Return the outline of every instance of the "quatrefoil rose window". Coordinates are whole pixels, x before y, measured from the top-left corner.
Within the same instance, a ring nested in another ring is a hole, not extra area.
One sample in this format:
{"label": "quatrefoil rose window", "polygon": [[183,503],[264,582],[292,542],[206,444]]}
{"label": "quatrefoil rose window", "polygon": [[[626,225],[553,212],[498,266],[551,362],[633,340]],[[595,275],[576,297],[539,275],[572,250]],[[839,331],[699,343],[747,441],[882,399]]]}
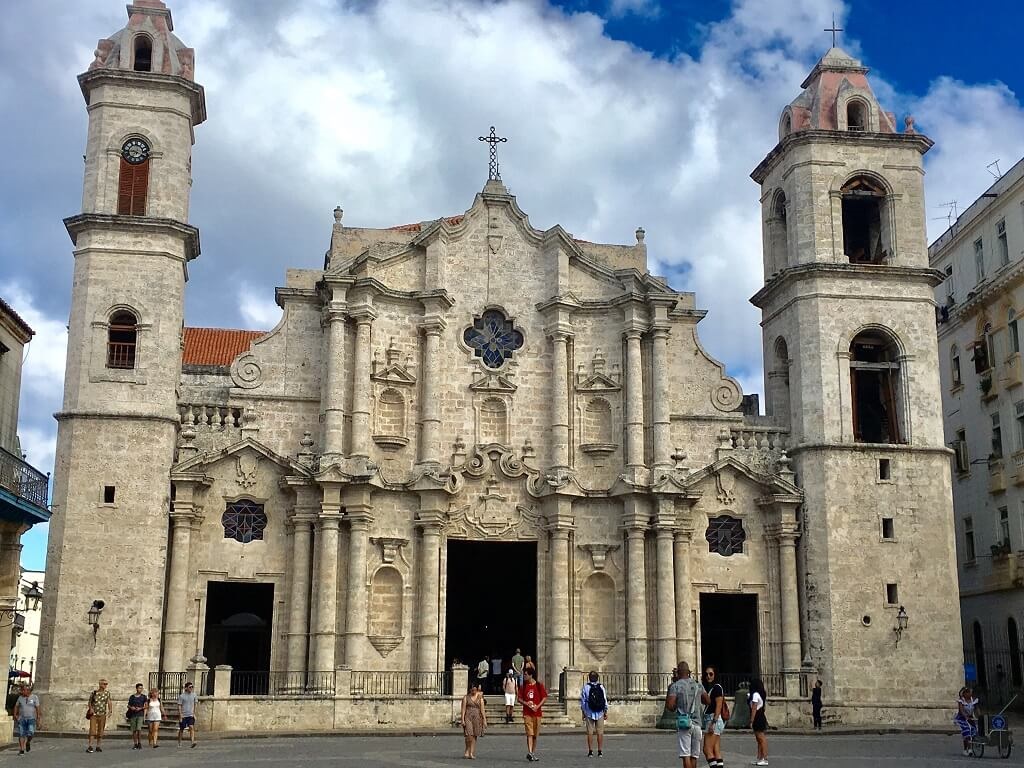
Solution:
{"label": "quatrefoil rose window", "polygon": [[486,310],[464,333],[464,342],[473,349],[476,357],[480,358],[486,367],[494,369],[500,368],[506,360],[510,359],[515,351],[521,349],[524,343],[523,334],[514,328],[513,323],[499,310]]}

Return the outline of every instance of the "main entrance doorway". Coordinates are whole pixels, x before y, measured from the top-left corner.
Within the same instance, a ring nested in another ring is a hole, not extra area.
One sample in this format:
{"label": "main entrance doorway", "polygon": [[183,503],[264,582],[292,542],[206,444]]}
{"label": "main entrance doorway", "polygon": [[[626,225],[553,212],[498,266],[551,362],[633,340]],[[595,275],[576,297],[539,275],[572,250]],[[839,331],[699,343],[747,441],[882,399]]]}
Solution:
{"label": "main entrance doorway", "polygon": [[758,630],[757,595],[718,594],[700,594],[701,660],[702,667],[712,665],[717,668],[720,680],[730,693],[736,684],[760,673],[760,660],[758,642]]}
{"label": "main entrance doorway", "polygon": [[204,650],[211,668],[225,664],[233,667],[231,695],[259,695],[268,693],[271,649],[274,584],[267,584],[208,581]]}
{"label": "main entrance doorway", "polygon": [[508,668],[516,648],[536,659],[537,615],[537,542],[486,542],[449,540],[447,550],[447,602],[444,658],[446,670],[456,658],[473,669],[482,658],[490,660],[494,654],[502,658],[503,670]]}

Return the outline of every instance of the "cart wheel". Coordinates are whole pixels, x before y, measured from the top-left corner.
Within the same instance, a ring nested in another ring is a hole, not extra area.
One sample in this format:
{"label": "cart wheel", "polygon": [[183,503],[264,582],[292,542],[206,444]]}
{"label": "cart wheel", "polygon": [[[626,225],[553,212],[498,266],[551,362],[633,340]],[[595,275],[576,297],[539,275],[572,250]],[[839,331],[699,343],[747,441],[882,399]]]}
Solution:
{"label": "cart wheel", "polygon": [[983,758],[985,747],[985,741],[976,737],[971,743],[971,752],[974,758]]}
{"label": "cart wheel", "polygon": [[999,757],[1005,759],[1009,758],[1011,753],[1012,747],[1012,743],[1007,742],[1005,743],[1000,743],[999,748]]}

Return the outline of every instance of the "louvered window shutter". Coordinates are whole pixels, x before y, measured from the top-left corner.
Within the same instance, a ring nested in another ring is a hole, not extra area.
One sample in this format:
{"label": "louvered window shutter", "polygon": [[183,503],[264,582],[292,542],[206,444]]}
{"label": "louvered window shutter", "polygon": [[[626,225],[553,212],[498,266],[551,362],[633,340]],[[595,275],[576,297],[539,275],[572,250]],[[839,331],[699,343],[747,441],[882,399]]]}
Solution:
{"label": "louvered window shutter", "polygon": [[142,216],[146,214],[146,204],[147,200],[149,159],[137,165],[133,165],[121,158],[118,193],[118,214]]}

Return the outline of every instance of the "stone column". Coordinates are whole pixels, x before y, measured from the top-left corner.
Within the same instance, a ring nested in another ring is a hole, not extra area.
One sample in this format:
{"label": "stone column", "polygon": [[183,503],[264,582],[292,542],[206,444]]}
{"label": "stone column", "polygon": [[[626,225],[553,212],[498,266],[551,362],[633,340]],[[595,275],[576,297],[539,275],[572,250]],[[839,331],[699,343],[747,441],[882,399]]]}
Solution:
{"label": "stone column", "polygon": [[676,650],[676,617],[677,603],[675,593],[675,582],[673,540],[673,500],[669,498],[658,498],[658,512],[655,526],[657,567],[657,626],[658,672],[666,673],[676,666],[678,660]]}
{"label": "stone column", "polygon": [[646,681],[638,675],[648,673],[647,660],[647,617],[644,537],[649,517],[646,513],[646,500],[632,496],[625,501],[626,513],[624,517],[627,563],[626,630],[627,673],[631,673],[627,692],[631,694],[642,694],[647,692]]}
{"label": "stone column", "polygon": [[569,469],[569,444],[570,440],[569,425],[568,362],[568,343],[571,335],[563,330],[560,329],[548,332],[552,345],[552,381],[550,417],[551,421],[551,466],[556,469]]}
{"label": "stone column", "polygon": [[675,616],[676,661],[684,660],[689,662],[695,670],[697,661],[694,643],[694,629],[692,619],[691,586],[689,563],[692,532],[676,527],[673,538],[673,553],[676,603]]}
{"label": "stone column", "polygon": [[787,693],[790,695],[788,678],[791,672],[798,673],[801,665],[801,650],[796,553],[796,533],[784,530],[779,535],[780,606],[782,619],[782,650],[784,670],[787,674]]}
{"label": "stone column", "polygon": [[186,648],[191,632],[187,624],[188,578],[190,551],[191,528],[195,511],[189,502],[176,501],[174,510],[170,514],[172,527],[168,578],[162,667],[164,671],[176,672],[185,670],[189,654]]}
{"label": "stone column", "polygon": [[340,491],[338,485],[324,485],[317,540],[318,578],[317,588],[314,592],[316,603],[316,621],[312,639],[312,671],[324,672],[335,669],[335,656],[337,637],[338,534],[341,516],[339,499]]}
{"label": "stone column", "polygon": [[561,671],[571,663],[570,612],[570,597],[569,593],[572,570],[569,563],[569,540],[573,522],[570,497],[552,496],[546,500],[546,511],[551,539],[550,544],[551,569],[549,611],[549,641],[548,645],[549,661],[547,672],[553,686],[556,682]]}
{"label": "stone column", "polygon": [[292,547],[290,585],[288,638],[287,649],[287,670],[293,672],[306,671],[308,662],[309,614],[309,595],[310,583],[312,526],[315,520],[314,515],[296,514],[292,519]]}
{"label": "stone column", "polygon": [[641,331],[637,328],[630,328],[625,331],[626,347],[625,388],[626,467],[635,469],[644,466],[643,403],[643,377],[641,351]]}
{"label": "stone column", "polygon": [[438,395],[440,380],[440,357],[439,350],[441,334],[445,327],[445,321],[436,317],[428,317],[421,322],[420,327],[424,335],[422,374],[421,427],[418,462],[422,465],[432,465],[439,466],[441,462],[441,439],[440,435],[441,411]]}
{"label": "stone column", "polygon": [[324,329],[324,343],[323,347],[325,379],[322,390],[322,409],[324,413],[323,450],[325,455],[340,456],[344,454],[345,382],[345,367],[344,363],[345,345],[346,315],[332,301],[324,310],[322,318]]}
{"label": "stone column", "polygon": [[671,457],[673,453],[670,426],[669,364],[668,343],[669,332],[667,320],[652,327],[652,426],[653,464],[655,468],[668,470],[673,468],[674,464]]}
{"label": "stone column", "polygon": [[345,504],[345,519],[349,522],[350,532],[347,587],[347,619],[345,637],[345,665],[356,672],[363,669],[362,653],[366,644],[367,622],[367,591],[366,578],[368,535],[369,526],[372,522],[372,509],[369,503],[369,490],[365,488],[352,488]]}
{"label": "stone column", "polygon": [[352,441],[351,456],[369,458],[370,452],[371,427],[370,423],[371,411],[371,390],[370,386],[371,354],[371,330],[375,312],[368,306],[351,311],[350,315],[355,319],[357,330],[353,364],[354,380],[352,414]]}
{"label": "stone column", "polygon": [[421,529],[422,540],[418,552],[418,578],[416,599],[418,606],[415,643],[416,652],[414,672],[432,672],[441,668],[438,645],[439,635],[439,596],[441,529],[444,518],[444,491],[421,493],[420,510],[417,517],[417,522]]}

